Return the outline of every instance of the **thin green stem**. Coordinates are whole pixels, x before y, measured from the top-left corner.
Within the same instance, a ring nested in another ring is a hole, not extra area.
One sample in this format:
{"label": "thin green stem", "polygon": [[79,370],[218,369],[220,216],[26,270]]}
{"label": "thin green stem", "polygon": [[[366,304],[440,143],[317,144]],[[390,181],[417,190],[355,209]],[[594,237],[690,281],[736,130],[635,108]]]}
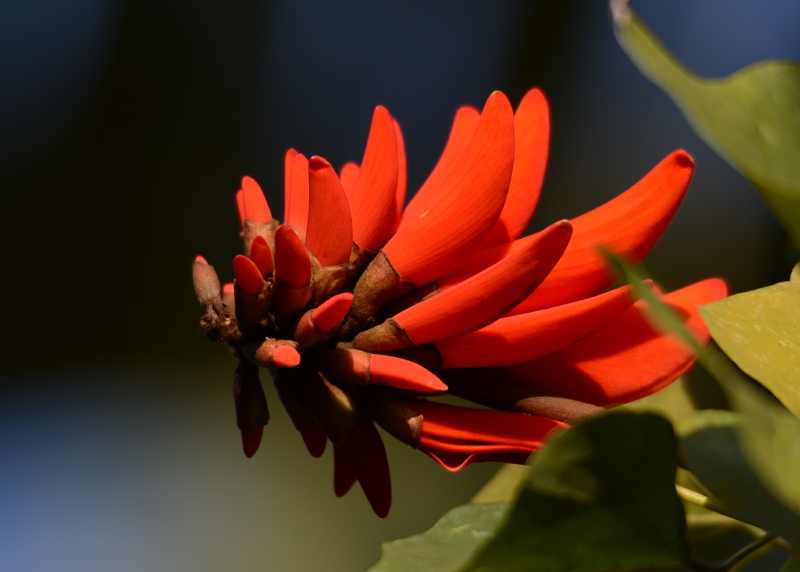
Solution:
{"label": "thin green stem", "polygon": [[679,497],[686,502],[706,509],[731,518],[736,520],[740,520],[717,504],[708,497],[700,493],[677,484],[675,486]]}

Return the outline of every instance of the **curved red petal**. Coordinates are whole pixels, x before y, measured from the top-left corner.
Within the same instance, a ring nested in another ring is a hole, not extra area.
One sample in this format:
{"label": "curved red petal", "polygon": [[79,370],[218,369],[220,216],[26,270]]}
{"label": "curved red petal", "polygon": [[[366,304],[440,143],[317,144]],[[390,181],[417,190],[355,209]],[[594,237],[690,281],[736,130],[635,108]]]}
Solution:
{"label": "curved red petal", "polygon": [[341,497],[348,493],[357,480],[355,465],[357,461],[358,450],[354,450],[354,445],[349,439],[339,444],[334,444],[334,492],[337,497]]}
{"label": "curved red petal", "polygon": [[242,178],[241,185],[243,210],[245,215],[242,220],[246,219],[256,222],[267,222],[272,220],[272,215],[264,194],[261,188],[255,180],[248,176]]}
{"label": "curved red petal", "polygon": [[550,131],[549,105],[542,91],[536,88],[526,93],[516,111],[514,120],[515,140],[514,164],[505,205],[494,228],[488,233],[487,242],[501,242],[517,238],[524,232],[535,210],[540,195],[548,158]]}
{"label": "curved red petal", "polygon": [[308,252],[296,233],[288,225],[280,225],[275,234],[275,272],[276,282],[295,288],[300,288],[309,284],[311,276],[311,264]]}
{"label": "curved red petal", "polygon": [[327,444],[327,437],[324,431],[318,428],[307,428],[300,431],[304,443],[308,451],[313,457],[318,458],[323,455]]}
{"label": "curved red petal", "polygon": [[360,171],[359,165],[354,162],[347,162],[342,167],[340,171],[340,179],[343,189],[348,200],[350,202]]}
{"label": "curved red petal", "polygon": [[301,240],[305,240],[309,208],[309,184],[308,161],[304,155],[290,148],[285,157],[285,213],[284,222],[293,229]]}
{"label": "curved red petal", "polygon": [[348,439],[354,441],[353,445],[357,452],[355,456],[355,472],[362,489],[377,517],[384,518],[388,515],[392,502],[390,473],[387,456],[382,439],[371,421],[358,425]]}
{"label": "curved red petal", "polygon": [[420,344],[472,331],[492,322],[516,305],[547,276],[559,259],[567,246],[572,232],[569,222],[561,221],[540,232],[523,240],[503,259],[481,272],[397,314],[393,319],[402,328],[413,343]]}
{"label": "curved red petal", "polygon": [[398,172],[398,158],[395,129],[391,115],[385,107],[377,106],[374,112],[371,126],[358,178],[350,200],[352,214],[353,240],[362,251],[377,252],[390,237],[395,227],[396,196]]}
{"label": "curved red petal", "polygon": [[498,462],[516,464],[525,464],[528,458],[532,452],[541,448],[542,444],[535,447],[523,447],[504,445],[479,445],[459,443],[455,444],[429,437],[422,437],[417,447],[430,457],[446,470],[453,473],[458,472],[473,462]]}
{"label": "curved red petal", "polygon": [[395,137],[398,160],[398,171],[395,198],[395,215],[394,228],[398,225],[403,213],[407,192],[407,160],[405,148],[405,142],[401,127],[397,121],[393,119],[393,125],[395,133]]}
{"label": "curved red petal", "polygon": [[476,132],[452,169],[451,176],[429,179],[425,186],[436,185],[431,191],[429,207],[419,208],[427,199],[414,197],[405,212],[397,232],[382,250],[402,278],[419,286],[448,274],[457,268],[461,257],[473,247],[496,221],[504,205],[513,162],[514,147],[513,112],[507,98],[501,92],[494,92],[487,100]]}
{"label": "curved red petal", "polygon": [[[690,368],[694,361],[694,354],[673,336],[658,333],[651,325],[643,313],[643,302],[638,302],[610,324],[560,351],[529,362],[501,370],[504,377],[509,377],[503,383],[513,384],[533,395],[557,395],[599,405],[610,405],[627,402],[655,392],[672,382]],[[686,325],[704,344],[710,337],[698,311],[698,306],[727,296],[727,287],[724,281],[717,279],[707,279],[665,295],[662,299],[683,317]]]}
{"label": "curved red petal", "polygon": [[667,227],[686,192],[694,170],[694,161],[688,153],[679,149],[666,157],[638,182],[628,190],[609,202],[572,220],[574,231],[573,238],[562,259],[541,286],[512,312],[521,313],[572,301],[600,291],[609,285],[612,279],[604,261],[597,251],[598,246],[604,246],[617,253],[635,261],[641,260],[652,247]]}
{"label": "curved red petal", "polygon": [[455,176],[458,166],[462,160],[462,156],[473,137],[476,131],[481,118],[481,112],[472,106],[462,106],[456,111],[445,147],[439,159],[423,185],[415,194],[404,215],[410,217],[418,217],[426,210],[431,208],[438,199],[438,194],[446,180]]}
{"label": "curved red petal", "polygon": [[309,193],[308,220],[306,228],[306,244],[323,266],[335,265],[347,262],[350,256],[353,241],[350,208],[340,181],[334,170],[326,160],[314,155],[309,161]]}
{"label": "curved red petal", "polygon": [[447,390],[447,386],[434,374],[419,364],[397,357],[378,354],[370,354],[369,369],[371,383],[388,386],[407,391],[424,392],[443,392]]}
{"label": "curved red petal", "polygon": [[250,257],[264,278],[273,272],[273,260],[271,250],[265,238],[261,235],[257,235],[251,244],[250,251]]}
{"label": "curved red petal", "polygon": [[323,335],[331,333],[338,328],[349,310],[352,303],[353,296],[352,293],[344,292],[330,298],[312,310],[311,317],[315,328],[318,333]]}
{"label": "curved red petal", "polygon": [[634,303],[629,287],[625,286],[584,300],[528,313],[502,318],[479,330],[440,341],[435,344],[442,359],[442,368],[470,368],[512,365],[534,359],[563,348],[607,323],[610,319],[622,313]]}
{"label": "curved red petal", "polygon": [[236,255],[233,260],[234,272],[237,283],[244,293],[251,295],[257,295],[262,291],[264,283],[262,275],[255,263],[248,257],[241,255]]}

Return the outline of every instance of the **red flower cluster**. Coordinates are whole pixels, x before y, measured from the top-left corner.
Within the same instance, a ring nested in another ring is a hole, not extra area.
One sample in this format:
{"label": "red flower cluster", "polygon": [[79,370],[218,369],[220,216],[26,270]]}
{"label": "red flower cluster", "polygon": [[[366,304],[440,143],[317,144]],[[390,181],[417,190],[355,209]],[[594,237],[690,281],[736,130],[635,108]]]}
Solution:
{"label": "red flower cluster", "polygon": [[[343,496],[357,480],[377,515],[386,516],[392,499],[386,450],[374,423],[453,472],[477,460],[524,463],[552,431],[601,407],[627,402],[663,388],[692,366],[694,356],[677,341],[653,331],[626,287],[607,290],[612,281],[596,248],[601,245],[635,260],[643,259],[675,214],[693,173],[693,160],[685,151],[674,151],[627,191],[594,210],[521,238],[537,203],[548,155],[549,109],[542,92],[528,91],[515,112],[504,93],[494,92],[481,111],[466,105],[457,111],[444,152],[427,180],[406,206],[406,163],[401,128],[384,107],[376,107],[361,164],[346,163],[338,175],[325,159],[288,150],[285,159],[285,222],[275,221],[258,183],[246,176],[236,197],[242,227],[243,253],[233,259],[235,282],[221,286],[213,267],[199,256],[193,266],[195,290],[206,310],[200,324],[209,336],[230,344],[238,359],[234,388],[237,417],[246,456],[254,455],[269,416],[258,367],[270,368],[282,402],[313,456],[322,455],[329,440],[334,445],[334,492]],[[663,295],[701,341],[709,338],[696,307],[727,295],[723,280],[709,279]],[[440,403],[423,397],[448,392],[491,408],[462,407]]]}

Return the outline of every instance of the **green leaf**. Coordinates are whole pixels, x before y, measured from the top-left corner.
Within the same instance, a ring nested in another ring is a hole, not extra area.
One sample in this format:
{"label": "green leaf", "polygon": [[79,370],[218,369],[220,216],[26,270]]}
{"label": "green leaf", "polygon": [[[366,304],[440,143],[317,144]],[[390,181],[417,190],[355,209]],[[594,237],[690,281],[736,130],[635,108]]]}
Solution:
{"label": "green leaf", "polygon": [[568,570],[574,572],[614,572],[681,569],[687,557],[683,508],[674,489],[676,462],[676,439],[668,421],[655,414],[615,411],[593,417],[553,436],[545,447],[535,455],[520,487],[516,485],[518,472],[502,470],[494,491],[518,490],[518,496],[509,503],[471,504],[454,509],[428,531],[420,535],[384,544],[382,559],[369,572],[469,572],[549,570]]}
{"label": "green leaf", "polygon": [[680,567],[687,557],[684,535],[684,512],[674,488],[676,457],[676,442],[669,422],[654,414],[617,411],[594,417],[552,437],[548,445],[534,456],[524,485],[516,502],[494,537],[464,570],[469,571],[495,571],[566,570],[577,572],[672,570]]}
{"label": "green leaf", "polygon": [[781,572],[800,572],[800,558],[793,558],[787,562],[781,569]]}
{"label": "green leaf", "polygon": [[726,354],[746,373],[768,388],[794,415],[800,415],[800,284],[793,282],[783,282],[764,288],[739,294],[705,306],[701,310],[701,314],[708,326],[714,339]]}
{"label": "green leaf", "polygon": [[[722,505],[736,517],[779,535],[795,545],[800,541],[800,517],[797,512],[800,507],[800,488],[796,485],[800,480],[796,478],[799,460],[797,446],[784,442],[786,436],[791,438],[792,432],[781,435],[739,414],[716,411],[699,412],[681,431],[683,435],[682,444],[686,464]],[[752,454],[754,447],[769,448],[756,456]],[[793,438],[800,439],[800,433],[795,433]]]}
{"label": "green leaf", "polygon": [[800,163],[797,159],[800,155],[800,64],[783,61],[765,61],[744,68],[725,78],[702,78],[685,69],[665,48],[630,8],[626,0],[611,0],[611,6],[618,40],[640,71],[665,91],[681,109],[696,131],[727,160],[761,189],[774,212],[787,228],[796,244],[800,245]]}
{"label": "green leaf", "polygon": [[[747,381],[722,353],[710,347],[701,346],[676,315],[643,284],[640,271],[616,255],[603,250],[603,255],[611,267],[622,279],[631,284],[634,293],[646,301],[649,313],[658,327],[676,336],[694,349],[699,361],[720,383],[737,415],[724,412],[700,412],[687,431],[695,440],[684,440],[688,467],[711,492],[724,504],[747,514],[751,522],[780,535],[796,546],[800,546],[800,426],[800,420]],[[763,511],[746,504],[755,485],[768,507]]]}
{"label": "green leaf", "polygon": [[526,477],[527,471],[527,466],[507,464],[502,466],[497,472],[480,490],[472,499],[472,503],[486,503],[507,502],[515,498]]}
{"label": "green leaf", "polygon": [[463,505],[452,510],[443,517],[429,530],[422,534],[382,544],[382,559],[368,572],[452,572],[461,569],[481,545],[489,540],[505,515],[508,507],[505,503]]}

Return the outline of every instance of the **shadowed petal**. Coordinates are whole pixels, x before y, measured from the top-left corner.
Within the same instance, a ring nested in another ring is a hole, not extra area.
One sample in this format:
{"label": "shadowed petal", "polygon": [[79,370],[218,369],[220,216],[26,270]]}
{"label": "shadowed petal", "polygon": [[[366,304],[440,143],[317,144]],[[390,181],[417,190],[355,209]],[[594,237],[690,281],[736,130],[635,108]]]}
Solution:
{"label": "shadowed petal", "polygon": [[334,332],[339,326],[350,308],[352,301],[352,294],[348,292],[344,292],[330,298],[316,308],[312,310],[311,316],[316,330],[322,334],[329,334]]}
{"label": "shadowed petal", "polygon": [[[500,370],[500,375],[506,379],[494,381],[517,388],[516,397],[535,395],[557,395],[599,405],[609,405],[627,402],[655,392],[672,382],[690,368],[694,361],[692,352],[672,336],[657,333],[643,314],[643,302],[639,302],[609,324],[560,351],[526,363]],[[708,331],[698,313],[698,306],[727,296],[727,286],[721,279],[708,279],[665,295],[662,299],[683,317],[686,325],[704,344],[709,339]]]}
{"label": "shadowed petal", "polygon": [[[514,147],[513,112],[507,98],[501,92],[494,92],[487,101],[475,134],[452,170],[452,176],[429,179],[425,186],[436,185],[430,192],[430,199],[414,197],[405,212],[397,232],[382,250],[402,279],[420,285],[432,281],[451,272],[458,267],[460,257],[472,247],[495,222],[503,207],[512,170]],[[430,207],[420,208],[420,203],[428,200]]]}
{"label": "shadowed petal", "polygon": [[342,167],[340,171],[340,179],[343,189],[348,200],[349,203],[359,175],[360,170],[359,166],[354,162],[347,162]]}
{"label": "shadowed petal", "polygon": [[377,252],[389,238],[395,227],[394,221],[395,217],[398,169],[398,158],[395,129],[391,115],[384,106],[376,106],[374,113],[366,147],[355,187],[350,198],[353,226],[353,240],[362,251]]}
{"label": "shadowed petal", "polygon": [[383,442],[373,423],[368,421],[358,425],[347,440],[353,440],[353,447],[357,452],[354,456],[354,462],[355,472],[362,489],[377,517],[384,518],[388,515],[392,501],[389,465]]}
{"label": "shadowed petal", "polygon": [[261,273],[255,263],[248,257],[241,255],[234,256],[233,264],[237,283],[244,293],[251,295],[256,295],[262,292],[264,281]]}
{"label": "shadowed petal", "polygon": [[334,492],[337,497],[342,497],[348,493],[357,480],[355,465],[357,461],[358,452],[355,448],[355,443],[349,440],[346,440],[339,444],[334,444]]}
{"label": "shadowed petal", "polygon": [[543,183],[548,156],[550,129],[549,107],[546,98],[540,89],[531,89],[523,98],[515,114],[514,122],[515,142],[514,164],[505,205],[495,226],[489,233],[486,242],[502,242],[517,238],[524,232],[536,207]]}
{"label": "shadowed petal", "polygon": [[309,160],[309,191],[308,222],[306,228],[306,244],[323,266],[340,264],[348,261],[352,247],[352,229],[350,211],[347,198],[337,175],[329,163],[323,158],[315,156]]}
{"label": "shadowed petal", "polygon": [[265,238],[259,235],[254,238],[250,248],[250,257],[264,278],[272,273],[273,267],[273,259],[271,250]]}
{"label": "shadowed petal", "polygon": [[635,185],[611,201],[572,220],[574,235],[562,259],[541,286],[512,312],[520,313],[568,302],[590,295],[608,286],[612,279],[603,260],[597,253],[597,247],[602,245],[634,261],[640,261],[652,247],[664,231],[675,213],[687,189],[694,170],[694,161],[688,153],[679,149],[666,157]]}
{"label": "shadowed petal", "polygon": [[625,286],[587,299],[538,311],[502,318],[479,330],[436,342],[436,347],[442,359],[442,368],[466,368],[510,365],[534,359],[563,348],[606,323],[626,310],[633,302],[629,287]]}
{"label": "shadowed petal", "polygon": [[301,240],[305,239],[309,205],[309,184],[308,161],[304,155],[291,149],[286,153],[284,166],[285,172],[285,210],[284,223],[290,225]]}

